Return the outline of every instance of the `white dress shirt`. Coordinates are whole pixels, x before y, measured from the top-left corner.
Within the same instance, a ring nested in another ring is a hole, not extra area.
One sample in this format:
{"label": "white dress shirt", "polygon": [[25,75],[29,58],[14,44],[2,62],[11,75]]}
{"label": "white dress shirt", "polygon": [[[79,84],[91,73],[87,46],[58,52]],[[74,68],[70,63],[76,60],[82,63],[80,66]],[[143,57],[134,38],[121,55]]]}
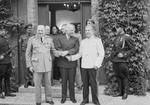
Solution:
{"label": "white dress shirt", "polygon": [[82,68],[86,68],[91,69],[89,68],[94,68],[94,66],[98,67],[98,69],[101,65],[103,61],[104,55],[104,50],[103,45],[101,39],[94,36],[89,37],[91,38],[87,38],[81,41],[80,50],[79,48],[79,53],[75,55],[73,55],[71,56],[71,60],[74,61],[80,58],[81,57],[82,57],[81,66]]}

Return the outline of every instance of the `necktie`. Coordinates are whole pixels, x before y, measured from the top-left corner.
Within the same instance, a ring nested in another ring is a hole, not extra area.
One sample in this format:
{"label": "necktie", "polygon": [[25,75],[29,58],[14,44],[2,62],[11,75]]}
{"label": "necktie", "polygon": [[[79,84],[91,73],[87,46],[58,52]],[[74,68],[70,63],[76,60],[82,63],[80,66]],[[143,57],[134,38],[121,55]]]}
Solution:
{"label": "necktie", "polygon": [[42,43],[43,43],[42,37],[40,38]]}

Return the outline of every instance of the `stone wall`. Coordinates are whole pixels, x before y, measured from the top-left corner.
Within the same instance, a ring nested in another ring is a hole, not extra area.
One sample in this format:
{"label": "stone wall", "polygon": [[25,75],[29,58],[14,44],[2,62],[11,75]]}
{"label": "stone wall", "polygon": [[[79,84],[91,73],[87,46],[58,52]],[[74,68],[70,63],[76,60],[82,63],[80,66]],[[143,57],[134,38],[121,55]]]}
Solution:
{"label": "stone wall", "polygon": [[37,26],[38,22],[38,7],[37,0],[27,0],[27,22],[30,23],[31,23],[35,26]]}
{"label": "stone wall", "polygon": [[11,0],[11,8],[13,16],[16,17],[21,18],[19,19],[24,20],[25,24],[27,21],[27,0]]}

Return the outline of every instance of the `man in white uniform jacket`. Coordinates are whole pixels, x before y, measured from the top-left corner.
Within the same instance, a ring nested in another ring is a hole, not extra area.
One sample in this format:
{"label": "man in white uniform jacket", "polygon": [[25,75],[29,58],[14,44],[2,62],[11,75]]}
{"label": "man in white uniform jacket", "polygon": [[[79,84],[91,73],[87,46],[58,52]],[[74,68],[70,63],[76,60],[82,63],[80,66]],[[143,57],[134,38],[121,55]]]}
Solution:
{"label": "man in white uniform jacket", "polygon": [[85,30],[86,36],[87,38],[81,41],[80,50],[79,48],[79,53],[75,55],[69,56],[67,56],[67,59],[71,61],[74,61],[82,57],[81,66],[83,75],[83,100],[80,105],[84,105],[89,102],[89,86],[91,86],[92,98],[93,103],[96,105],[100,105],[98,98],[97,88],[96,75],[98,68],[100,68],[101,65],[103,61],[104,55],[104,50],[103,45],[101,39],[96,37],[95,34],[95,27],[91,25],[87,25]]}

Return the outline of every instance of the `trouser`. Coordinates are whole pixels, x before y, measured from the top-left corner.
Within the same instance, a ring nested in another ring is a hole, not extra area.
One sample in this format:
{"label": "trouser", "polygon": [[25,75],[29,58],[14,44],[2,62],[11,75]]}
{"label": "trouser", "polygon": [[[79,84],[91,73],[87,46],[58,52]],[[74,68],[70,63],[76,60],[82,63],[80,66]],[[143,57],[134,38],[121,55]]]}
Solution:
{"label": "trouser", "polygon": [[30,72],[29,68],[26,67],[26,61],[25,56],[25,52],[24,49],[21,53],[20,62],[21,60],[20,66],[21,70],[19,75],[22,75],[20,76],[19,76],[21,80],[19,80],[22,84],[22,82],[25,83],[25,85],[29,85],[33,86],[33,74],[34,73]]}
{"label": "trouser", "polygon": [[35,93],[36,97],[35,95],[36,101],[36,103],[41,103],[42,101],[41,87],[42,83],[42,78],[45,85],[45,97],[46,99],[44,100],[48,101],[52,101],[52,96],[51,81],[50,80],[51,72],[34,72],[34,79],[35,87],[35,91],[36,95]]}
{"label": "trouser", "polygon": [[33,73],[28,69],[30,68],[26,68],[26,72],[25,75],[26,73],[25,78],[25,85],[29,85],[34,86],[33,79]]}
{"label": "trouser", "polygon": [[93,69],[82,69],[82,71],[83,75],[82,73],[83,79],[83,101],[85,102],[89,102],[89,86],[91,86],[91,90],[92,98],[93,103],[99,103],[98,96],[98,89],[97,85],[96,76],[97,71],[96,70],[92,68]]}
{"label": "trouser", "polygon": [[57,65],[58,59],[56,56],[53,61],[53,79],[57,80],[61,79],[61,74],[59,66]]}
{"label": "trouser", "polygon": [[80,65],[80,61],[78,59],[78,62],[76,70],[76,74],[75,78],[76,84],[77,87],[81,87],[83,83],[82,84],[81,74]]}
{"label": "trouser", "polygon": [[115,72],[117,79],[118,84],[119,88],[118,86],[119,92],[120,93],[123,95],[125,93],[127,93],[128,85],[128,66],[126,62],[113,62],[113,69]]}
{"label": "trouser", "polygon": [[10,83],[11,69],[11,63],[7,63],[9,64],[0,64],[0,93],[5,92],[5,94],[9,94],[10,92]]}
{"label": "trouser", "polygon": [[62,80],[62,97],[64,100],[67,96],[67,81],[68,79],[69,87],[69,91],[70,99],[75,99],[75,92],[74,87],[75,77],[76,69],[74,68],[62,68],[61,66]]}

